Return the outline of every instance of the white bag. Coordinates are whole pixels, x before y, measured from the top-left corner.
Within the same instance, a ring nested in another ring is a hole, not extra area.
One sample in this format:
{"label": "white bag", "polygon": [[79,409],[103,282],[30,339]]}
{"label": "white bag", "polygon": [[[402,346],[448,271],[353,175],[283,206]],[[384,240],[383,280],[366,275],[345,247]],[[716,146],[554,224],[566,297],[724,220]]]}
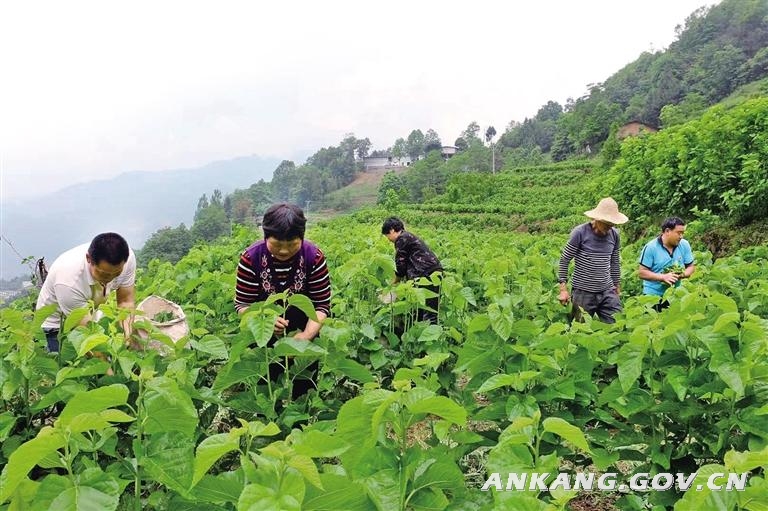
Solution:
{"label": "white bag", "polygon": [[[144,311],[143,319],[149,322],[163,334],[167,336],[175,343],[189,334],[189,326],[184,312],[180,306],[164,298],[155,295],[151,295],[144,299],[137,307],[137,311]],[[148,348],[157,350],[162,355],[166,355],[170,353],[170,347],[155,339],[149,339]],[[152,319],[162,312],[167,312],[172,314],[172,319],[160,322]],[[145,331],[141,329],[137,329],[137,333],[144,339],[148,338],[149,334]]]}

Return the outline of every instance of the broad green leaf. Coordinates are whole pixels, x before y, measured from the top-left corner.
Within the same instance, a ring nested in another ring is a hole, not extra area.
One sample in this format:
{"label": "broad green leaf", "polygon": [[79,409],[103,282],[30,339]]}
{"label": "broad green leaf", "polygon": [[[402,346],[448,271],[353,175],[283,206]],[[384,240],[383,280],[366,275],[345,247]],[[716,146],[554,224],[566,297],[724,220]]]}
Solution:
{"label": "broad green leaf", "polygon": [[745,392],[745,386],[740,372],[740,368],[738,364],[734,362],[728,362],[717,367],[716,372],[721,379],[735,392],[738,398],[743,397]]}
{"label": "broad green leaf", "polygon": [[684,401],[688,391],[688,372],[683,368],[679,366],[673,366],[668,369],[664,379],[668,383],[675,393],[677,397],[681,402]]}
{"label": "broad green leaf", "polygon": [[287,305],[295,307],[302,311],[310,320],[314,321],[318,321],[317,315],[313,304],[309,297],[305,295],[301,294],[292,294],[287,301]]}
{"label": "broad green leaf", "polygon": [[301,508],[305,511],[376,511],[376,507],[367,495],[365,488],[361,484],[352,481],[347,477],[340,475],[322,473],[320,478],[324,491],[312,486],[307,487],[307,493]]}
{"label": "broad green leaf", "polygon": [[46,426],[38,432],[36,437],[21,445],[10,455],[7,463],[0,474],[0,503],[5,502],[16,489],[20,482],[25,479],[32,468],[48,455],[64,447],[66,441],[61,432]]}
{"label": "broad green leaf", "polygon": [[89,391],[76,394],[71,398],[60,415],[56,423],[62,427],[66,427],[76,416],[87,413],[97,413],[116,406],[126,405],[128,396],[128,389],[125,385],[119,384],[114,384],[97,388]]}
{"label": "broad green leaf", "polygon": [[736,491],[714,491],[710,490],[707,484],[708,478],[714,474],[719,473],[728,473],[727,469],[721,465],[704,465],[697,470],[696,476],[691,486],[685,493],[682,499],[675,503],[674,510],[679,511],[727,510],[734,510],[737,499]]}
{"label": "broad green leaf", "polygon": [[292,447],[299,454],[313,458],[332,458],[340,455],[352,447],[354,447],[343,439],[315,429],[311,429],[300,432],[294,431]]}
{"label": "broad green leaf", "polygon": [[435,396],[417,400],[417,401],[406,404],[408,409],[411,413],[417,413],[432,414],[462,426],[466,424],[467,414],[465,409],[445,396]]}
{"label": "broad green leaf", "polygon": [[88,336],[80,343],[72,342],[75,345],[76,351],[79,357],[83,357],[96,347],[108,343],[110,338],[106,335],[102,333],[95,333]]}
{"label": "broad green leaf", "polygon": [[341,374],[361,383],[368,383],[376,380],[370,370],[361,364],[351,359],[343,357],[339,354],[334,354],[326,359],[324,370],[325,369]]}
{"label": "broad green leaf", "polygon": [[223,456],[228,453],[239,449],[240,435],[229,433],[223,433],[210,436],[206,438],[198,445],[195,456],[194,463],[194,472],[192,480],[192,486],[196,485],[214,464]]}
{"label": "broad green leaf", "polygon": [[280,356],[299,356],[318,357],[327,354],[326,350],[317,344],[310,341],[292,338],[282,338],[273,346],[274,354]]}
{"label": "broad green leaf", "polygon": [[236,503],[241,495],[245,485],[242,470],[235,472],[225,472],[216,476],[206,475],[195,485],[191,493],[195,501],[199,501],[208,502],[219,505],[226,503]]}
{"label": "broad green leaf", "polygon": [[544,431],[553,433],[563,438],[582,450],[588,453],[592,453],[584,435],[580,429],[570,424],[566,421],[557,417],[549,417],[542,422]]}
{"label": "broad green leaf", "polygon": [[50,316],[54,314],[58,310],[58,306],[56,303],[52,303],[41,308],[35,310],[31,326],[31,331],[37,331],[41,329],[44,321]]}
{"label": "broad green leaf", "polygon": [[443,328],[438,325],[431,324],[425,328],[420,334],[417,342],[422,343],[426,343],[435,341],[439,339],[443,332]]}
{"label": "broad green leaf", "polygon": [[17,419],[15,415],[11,412],[4,412],[0,414],[0,442],[5,441],[10,433],[13,429],[16,423]]}
{"label": "broad green leaf", "polygon": [[243,491],[237,504],[237,511],[301,511],[301,502],[291,495],[280,495],[274,489],[258,484],[248,484]]}
{"label": "broad green leaf", "polygon": [[235,362],[231,359],[227,364],[218,370],[213,386],[213,392],[220,392],[227,389],[235,384],[262,376],[266,376],[267,370],[267,364],[263,361],[259,361],[249,358]]}
{"label": "broad green leaf", "polygon": [[81,324],[81,323],[86,316],[90,314],[90,307],[82,307],[74,310],[66,317],[62,331],[63,334],[66,334]]}
{"label": "broad green leaf", "polygon": [[192,346],[199,351],[211,355],[213,359],[226,360],[229,356],[229,352],[224,342],[220,338],[213,335],[206,335],[198,341],[193,341]]}
{"label": "broad green leaf", "polygon": [[755,452],[753,451],[739,452],[732,449],[725,454],[724,463],[727,469],[731,472],[739,473],[748,472],[760,467],[768,468],[768,446],[761,451]]}
{"label": "broad green leaf", "polygon": [[738,324],[740,320],[740,314],[737,312],[731,312],[727,313],[723,313],[718,317],[713,326],[712,331],[716,333],[721,333],[728,336],[734,336],[738,335]]}
{"label": "broad green leaf", "polygon": [[504,310],[496,303],[493,303],[488,306],[488,316],[490,319],[490,323],[492,328],[502,340],[506,341],[510,338],[513,328],[513,319],[511,313]]}
{"label": "broad green leaf", "polygon": [[709,302],[711,303],[726,313],[738,313],[738,306],[735,301],[731,298],[725,295],[718,293],[713,293],[709,298]]}
{"label": "broad green leaf", "polygon": [[261,348],[265,347],[272,337],[274,332],[274,328],[275,322],[278,316],[277,312],[269,309],[262,311],[250,311],[245,313],[241,319],[241,330],[249,332],[253,337],[253,341]]}
{"label": "broad green leaf", "polygon": [[450,358],[450,353],[439,353],[433,353],[425,356],[414,360],[413,365],[417,367],[426,366],[430,368],[435,372],[441,364]]}
{"label": "broad green leaf", "polygon": [[192,485],[194,470],[194,444],[193,439],[177,431],[166,433],[160,433],[146,437],[142,446],[137,446],[134,440],[134,450],[139,452],[143,449],[144,455],[139,457],[139,462],[142,468],[151,478],[183,496],[189,497],[188,490]]}
{"label": "broad green leaf", "polygon": [[58,385],[69,379],[81,378],[87,376],[101,375],[105,374],[110,365],[108,362],[95,358],[91,358],[83,361],[82,366],[66,366],[60,369],[56,375],[56,384]]}
{"label": "broad green leaf", "polygon": [[477,391],[479,393],[484,393],[501,387],[510,386],[518,391],[522,391],[526,384],[542,373],[535,371],[522,371],[517,374],[503,374],[495,375],[486,380]]}
{"label": "broad green leaf", "polygon": [[56,475],[50,475],[43,480],[35,499],[35,504],[41,509],[52,509],[64,511],[111,511],[117,509],[120,496],[120,485],[114,476],[103,472],[97,468],[89,468],[76,475],[74,483],[67,477]]}
{"label": "broad green leaf", "polygon": [[287,465],[293,468],[299,472],[309,483],[318,488],[323,489],[317,468],[314,462],[310,457],[298,454],[297,454],[288,458]]}
{"label": "broad green leaf", "polygon": [[144,430],[146,434],[163,433],[178,431],[190,437],[197,426],[198,420],[197,412],[190,397],[187,393],[180,390],[176,382],[166,377],[157,377],[150,380],[146,383],[143,402],[145,414]]}
{"label": "broad green leaf", "polygon": [[643,359],[647,350],[647,346],[640,346],[633,343],[629,343],[622,346],[619,350],[617,361],[617,366],[619,379],[622,389],[625,393],[629,391],[638,379],[642,371]]}

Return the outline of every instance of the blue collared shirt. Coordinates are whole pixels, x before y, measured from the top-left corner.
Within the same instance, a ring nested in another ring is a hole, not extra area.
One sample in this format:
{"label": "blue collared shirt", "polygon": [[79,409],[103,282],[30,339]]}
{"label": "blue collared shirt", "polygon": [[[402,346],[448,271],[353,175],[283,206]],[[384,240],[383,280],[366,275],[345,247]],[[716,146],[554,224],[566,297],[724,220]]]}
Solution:
{"label": "blue collared shirt", "polygon": [[[657,237],[646,244],[641,253],[639,260],[639,264],[655,273],[663,273],[666,268],[676,263],[684,267],[687,267],[695,262],[689,243],[683,238],[671,254],[663,245],[661,237]],[[665,283],[656,281],[643,280],[643,293],[647,295],[655,295],[662,296],[668,287]],[[682,282],[678,280],[675,286],[679,286]]]}

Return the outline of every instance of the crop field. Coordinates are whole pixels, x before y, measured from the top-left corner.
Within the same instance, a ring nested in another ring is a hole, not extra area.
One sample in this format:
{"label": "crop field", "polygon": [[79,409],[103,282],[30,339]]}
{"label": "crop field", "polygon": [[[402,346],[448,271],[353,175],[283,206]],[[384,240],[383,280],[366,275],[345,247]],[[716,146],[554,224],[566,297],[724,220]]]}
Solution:
{"label": "crop field", "polygon": [[[754,247],[717,261],[694,245],[698,271],[668,296],[672,306],[658,314],[654,298],[642,297],[635,271],[642,241],[622,248],[623,312],[614,326],[592,321],[570,325],[566,308],[557,302],[556,267],[565,236],[460,229],[448,221],[446,229],[413,230],[428,242],[444,264],[437,325],[416,322],[416,308],[432,295],[407,283],[389,286],[394,273],[393,246],[379,234],[380,219],[358,214],[309,228],[307,236],[325,252],[333,283],[332,315],[312,344],[285,338],[267,348],[279,302],[256,304],[241,318],[233,310],[235,267],[240,251],[260,236],[243,227],[218,244],[196,248],[176,265],[154,262],[138,277],[138,299],[155,293],[181,305],[191,326],[188,342],[174,344],[157,331],[149,337],[172,347],[168,356],[126,349],[119,324],[127,313],[108,303],[99,322],[77,327],[79,311],[67,318],[61,355],[46,355],[40,325],[48,311],[31,312],[28,300],[0,312],[0,442],[0,509],[113,510],[529,510],[587,509],[574,506],[586,498],[583,490],[480,491],[492,473],[617,473],[621,483],[637,473],[698,473],[696,481],[716,472],[749,474],[745,491],[688,490],[600,492],[605,510],[767,510],[768,500],[768,246]],[[319,366],[315,389],[295,400],[290,397],[294,379],[316,361]],[[268,364],[293,362],[281,381],[269,381]],[[309,304],[295,295],[287,301],[301,308]],[[95,349],[109,356],[105,360],[85,355]],[[391,291],[396,299],[385,304],[380,295]]]}

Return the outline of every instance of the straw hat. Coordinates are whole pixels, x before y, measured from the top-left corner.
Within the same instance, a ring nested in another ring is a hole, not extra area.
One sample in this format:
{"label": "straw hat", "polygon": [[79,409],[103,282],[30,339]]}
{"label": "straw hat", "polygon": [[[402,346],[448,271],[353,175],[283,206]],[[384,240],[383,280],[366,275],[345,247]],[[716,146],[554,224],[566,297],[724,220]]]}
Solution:
{"label": "straw hat", "polygon": [[596,208],[585,212],[584,214],[590,218],[607,222],[617,225],[625,223],[630,219],[619,211],[618,205],[614,199],[609,197],[600,200]]}

